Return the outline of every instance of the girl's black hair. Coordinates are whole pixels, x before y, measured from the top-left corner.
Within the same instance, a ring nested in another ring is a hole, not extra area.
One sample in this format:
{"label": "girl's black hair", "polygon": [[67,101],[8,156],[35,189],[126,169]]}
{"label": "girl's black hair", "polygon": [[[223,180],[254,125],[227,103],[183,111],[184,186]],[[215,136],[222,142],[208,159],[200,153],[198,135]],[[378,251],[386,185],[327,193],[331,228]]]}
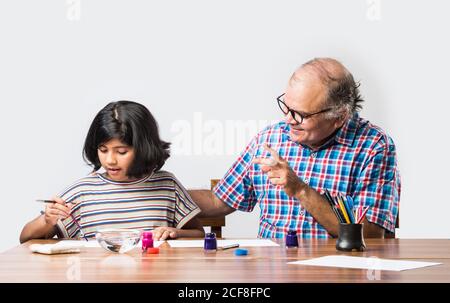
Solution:
{"label": "girl's black hair", "polygon": [[134,148],[135,157],[127,172],[127,177],[139,178],[152,172],[160,169],[170,155],[169,149],[170,143],[160,140],[157,122],[146,107],[138,103],[130,101],[118,101],[109,103],[96,115],[90,127],[84,144],[83,153],[83,159],[97,171],[102,166],[98,157],[98,150],[99,146],[114,138]]}

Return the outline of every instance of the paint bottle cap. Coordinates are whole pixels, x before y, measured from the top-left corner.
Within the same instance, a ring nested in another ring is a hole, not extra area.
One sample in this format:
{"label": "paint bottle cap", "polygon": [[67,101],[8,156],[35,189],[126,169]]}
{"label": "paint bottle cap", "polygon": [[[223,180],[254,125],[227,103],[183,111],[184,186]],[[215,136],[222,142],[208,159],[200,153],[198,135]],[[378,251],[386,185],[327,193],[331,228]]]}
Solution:
{"label": "paint bottle cap", "polygon": [[159,254],[159,248],[155,247],[150,247],[152,248],[147,248],[146,253],[151,254]]}
{"label": "paint bottle cap", "polygon": [[246,249],[238,248],[240,249],[236,249],[234,253],[237,256],[243,256],[248,255],[248,250]]}

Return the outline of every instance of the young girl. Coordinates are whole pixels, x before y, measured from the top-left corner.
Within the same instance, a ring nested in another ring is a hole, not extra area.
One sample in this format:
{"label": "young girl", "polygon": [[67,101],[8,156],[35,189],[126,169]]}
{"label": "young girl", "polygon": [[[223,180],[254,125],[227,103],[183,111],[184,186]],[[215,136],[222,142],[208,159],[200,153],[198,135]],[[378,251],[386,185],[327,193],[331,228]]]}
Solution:
{"label": "young girl", "polygon": [[[200,211],[185,189],[172,173],[160,170],[169,155],[169,144],[159,138],[157,123],[147,108],[140,104],[129,101],[111,102],[97,114],[90,127],[85,141],[83,153],[85,161],[94,168],[94,172],[71,185],[58,196],[52,199],[56,202],[47,204],[45,213],[25,225],[20,236],[20,243],[37,238],[52,238],[55,234],[63,238],[94,237],[98,229],[115,228],[153,230],[154,240],[164,240],[168,238],[187,237],[204,237],[203,227],[195,217]],[[101,168],[105,169],[103,173],[97,172]]]}

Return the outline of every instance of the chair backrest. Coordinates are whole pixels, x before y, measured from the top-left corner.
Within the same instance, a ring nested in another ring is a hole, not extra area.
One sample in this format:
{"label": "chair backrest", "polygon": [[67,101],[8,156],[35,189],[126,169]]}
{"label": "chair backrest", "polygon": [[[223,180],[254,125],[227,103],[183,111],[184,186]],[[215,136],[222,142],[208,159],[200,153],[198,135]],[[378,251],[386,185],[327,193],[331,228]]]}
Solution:
{"label": "chair backrest", "polygon": [[[199,218],[200,221],[203,226],[207,226],[211,227],[211,232],[214,232],[218,238],[222,238],[222,229],[225,225],[225,216],[222,216],[218,217],[207,217]],[[211,179],[210,182],[210,188],[211,192],[214,187],[219,181],[218,179]]]}
{"label": "chair backrest", "polygon": [[[393,233],[385,233],[385,238],[396,238],[395,231],[395,229]],[[397,215],[395,226],[395,228],[399,228],[399,212]]]}

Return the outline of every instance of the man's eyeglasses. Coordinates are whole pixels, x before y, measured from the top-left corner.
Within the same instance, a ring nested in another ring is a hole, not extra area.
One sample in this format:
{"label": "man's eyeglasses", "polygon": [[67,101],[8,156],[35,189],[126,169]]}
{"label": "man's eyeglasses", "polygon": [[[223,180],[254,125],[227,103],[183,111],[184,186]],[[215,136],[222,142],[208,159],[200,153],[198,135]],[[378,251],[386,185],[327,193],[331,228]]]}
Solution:
{"label": "man's eyeglasses", "polygon": [[297,123],[302,124],[303,120],[312,116],[332,110],[332,108],[328,108],[314,113],[307,114],[303,114],[288,107],[282,98],[285,94],[283,94],[279,96],[278,95],[277,100],[278,104],[282,112],[287,116],[289,112],[293,118]]}

